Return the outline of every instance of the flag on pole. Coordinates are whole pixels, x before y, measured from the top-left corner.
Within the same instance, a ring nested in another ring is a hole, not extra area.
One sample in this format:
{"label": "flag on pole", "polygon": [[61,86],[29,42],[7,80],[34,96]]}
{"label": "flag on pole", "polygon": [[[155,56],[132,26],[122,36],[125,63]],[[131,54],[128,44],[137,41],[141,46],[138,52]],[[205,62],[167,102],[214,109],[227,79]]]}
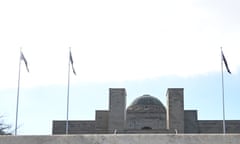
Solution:
{"label": "flag on pole", "polygon": [[72,55],[70,50],[69,57],[69,59],[72,66],[72,70],[75,75],[76,75],[76,72],[73,65],[73,60]]}
{"label": "flag on pole", "polygon": [[21,53],[20,60],[23,60],[25,64],[27,71],[29,72],[28,64],[26,59],[22,52]]}
{"label": "flag on pole", "polygon": [[228,66],[227,60],[226,59],[223,53],[223,51],[221,52],[222,54],[222,60],[224,63],[228,73],[231,74],[231,72]]}

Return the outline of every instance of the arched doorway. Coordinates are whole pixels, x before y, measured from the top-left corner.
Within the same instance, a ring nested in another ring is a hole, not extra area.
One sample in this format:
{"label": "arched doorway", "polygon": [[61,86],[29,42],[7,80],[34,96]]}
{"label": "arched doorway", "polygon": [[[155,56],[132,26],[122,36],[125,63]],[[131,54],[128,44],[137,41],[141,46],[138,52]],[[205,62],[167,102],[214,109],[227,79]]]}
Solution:
{"label": "arched doorway", "polygon": [[146,126],[145,126],[140,129],[144,130],[151,130],[153,128]]}

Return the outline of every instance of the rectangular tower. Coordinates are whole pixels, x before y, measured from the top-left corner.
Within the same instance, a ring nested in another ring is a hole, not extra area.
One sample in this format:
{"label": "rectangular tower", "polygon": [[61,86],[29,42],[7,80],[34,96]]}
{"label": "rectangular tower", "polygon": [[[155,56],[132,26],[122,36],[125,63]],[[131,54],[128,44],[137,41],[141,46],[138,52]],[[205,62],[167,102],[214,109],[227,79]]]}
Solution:
{"label": "rectangular tower", "polygon": [[167,125],[167,129],[175,130],[176,132],[180,133],[184,133],[184,98],[183,100],[184,91],[183,93],[184,89],[182,88],[169,88],[167,92]]}
{"label": "rectangular tower", "polygon": [[125,113],[126,105],[126,92],[124,88],[110,88],[109,91],[109,115],[108,128],[110,131],[113,130],[121,131],[124,130],[125,123],[126,117],[126,111]]}

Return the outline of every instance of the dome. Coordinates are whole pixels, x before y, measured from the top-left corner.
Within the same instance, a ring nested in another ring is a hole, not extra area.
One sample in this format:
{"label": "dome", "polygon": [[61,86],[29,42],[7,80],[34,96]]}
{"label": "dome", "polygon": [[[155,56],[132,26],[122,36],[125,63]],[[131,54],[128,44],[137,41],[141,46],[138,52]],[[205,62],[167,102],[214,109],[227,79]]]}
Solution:
{"label": "dome", "polygon": [[144,95],[142,96],[141,96],[135,99],[127,109],[129,111],[157,111],[166,112],[164,105],[162,104],[160,100],[155,97],[154,97],[150,95]]}
{"label": "dome", "polygon": [[156,98],[152,96],[148,95],[145,95],[141,96],[137,98],[133,101],[131,105],[162,105],[162,103]]}

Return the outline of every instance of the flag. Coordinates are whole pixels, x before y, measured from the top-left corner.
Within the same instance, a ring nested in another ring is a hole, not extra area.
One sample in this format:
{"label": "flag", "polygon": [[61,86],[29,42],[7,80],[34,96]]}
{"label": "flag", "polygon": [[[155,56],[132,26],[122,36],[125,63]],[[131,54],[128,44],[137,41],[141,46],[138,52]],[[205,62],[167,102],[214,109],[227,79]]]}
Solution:
{"label": "flag", "polygon": [[222,56],[222,60],[224,63],[228,73],[231,74],[231,72],[228,66],[227,60],[226,59],[223,53],[223,51],[221,52]]}
{"label": "flag", "polygon": [[20,60],[23,60],[25,64],[27,71],[29,72],[28,64],[26,59],[22,52],[21,53]]}
{"label": "flag", "polygon": [[73,65],[73,60],[72,55],[70,50],[69,55],[69,59],[72,66],[72,70],[75,75],[76,75],[76,72]]}

